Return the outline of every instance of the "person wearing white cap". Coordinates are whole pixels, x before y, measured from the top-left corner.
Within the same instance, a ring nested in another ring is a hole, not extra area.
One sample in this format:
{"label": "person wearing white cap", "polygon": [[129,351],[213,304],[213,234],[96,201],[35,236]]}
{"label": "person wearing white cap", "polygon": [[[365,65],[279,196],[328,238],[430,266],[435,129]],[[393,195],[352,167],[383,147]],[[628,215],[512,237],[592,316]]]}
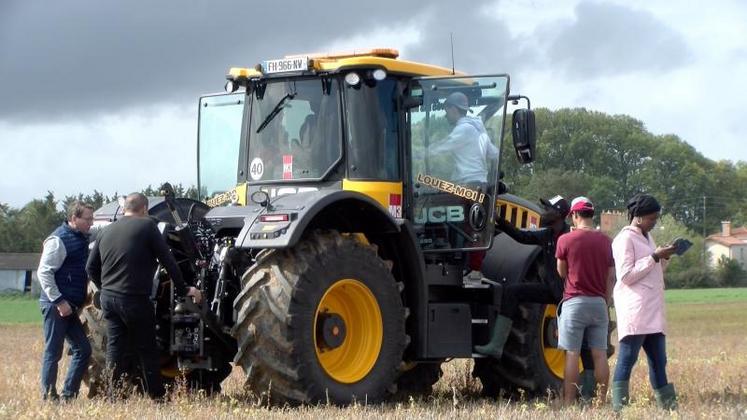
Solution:
{"label": "person wearing white cap", "polygon": [[587,197],[578,197],[572,201],[570,210],[575,229],[559,238],[556,251],[557,270],[561,278],[565,279],[565,287],[558,320],[559,336],[558,347],[566,351],[563,388],[565,405],[575,402],[579,381],[579,373],[578,360],[585,335],[591,352],[594,365],[594,375],[599,388],[599,397],[602,402],[606,401],[606,394],[609,377],[609,367],[607,359],[608,331],[609,325],[608,304],[610,300],[614,278],[614,264],[610,238],[593,227],[594,204]]}

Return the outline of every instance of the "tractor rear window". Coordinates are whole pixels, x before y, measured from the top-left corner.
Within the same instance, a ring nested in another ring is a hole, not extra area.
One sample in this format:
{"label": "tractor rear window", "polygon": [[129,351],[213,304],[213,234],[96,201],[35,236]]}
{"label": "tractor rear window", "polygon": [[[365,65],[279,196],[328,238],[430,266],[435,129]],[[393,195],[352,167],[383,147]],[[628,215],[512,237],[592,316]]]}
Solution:
{"label": "tractor rear window", "polygon": [[256,89],[253,96],[250,125],[248,134],[249,138],[248,173],[250,182],[277,181],[321,178],[341,157],[340,123],[339,110],[339,92],[335,81],[315,79],[306,80],[286,80],[269,82],[264,89]]}

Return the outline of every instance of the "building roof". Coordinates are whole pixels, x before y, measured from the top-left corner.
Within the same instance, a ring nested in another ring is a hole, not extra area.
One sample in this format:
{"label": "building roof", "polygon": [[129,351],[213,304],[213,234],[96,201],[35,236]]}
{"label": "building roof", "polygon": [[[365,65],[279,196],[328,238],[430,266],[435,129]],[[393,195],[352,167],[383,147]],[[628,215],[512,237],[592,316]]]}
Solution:
{"label": "building roof", "polygon": [[0,253],[0,270],[36,270],[39,264],[41,253]]}
{"label": "building roof", "polygon": [[712,241],[729,247],[737,245],[747,245],[747,240],[740,239],[733,236],[724,236],[721,234],[715,234],[707,237],[705,241]]}

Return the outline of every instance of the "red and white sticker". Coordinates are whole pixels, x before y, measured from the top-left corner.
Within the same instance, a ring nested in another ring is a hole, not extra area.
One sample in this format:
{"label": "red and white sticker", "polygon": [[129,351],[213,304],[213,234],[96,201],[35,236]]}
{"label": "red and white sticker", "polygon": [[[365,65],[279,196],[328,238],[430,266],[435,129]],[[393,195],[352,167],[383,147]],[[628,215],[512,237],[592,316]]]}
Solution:
{"label": "red and white sticker", "polygon": [[293,156],[291,155],[284,155],[282,156],[283,162],[283,171],[282,173],[283,179],[293,179],[293,168],[292,170],[293,162]]}
{"label": "red and white sticker", "polygon": [[402,200],[401,194],[389,194],[389,212],[392,217],[398,218],[402,218]]}

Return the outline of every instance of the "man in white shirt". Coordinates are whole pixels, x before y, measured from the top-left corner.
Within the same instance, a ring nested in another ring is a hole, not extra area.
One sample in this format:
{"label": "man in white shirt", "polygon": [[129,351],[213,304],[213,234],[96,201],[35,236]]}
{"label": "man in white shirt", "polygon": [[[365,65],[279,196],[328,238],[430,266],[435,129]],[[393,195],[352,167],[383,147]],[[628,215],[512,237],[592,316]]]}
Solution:
{"label": "man in white shirt", "polygon": [[487,178],[491,163],[498,158],[498,149],[491,141],[480,117],[467,115],[470,110],[467,96],[461,92],[453,92],[443,101],[447,119],[454,127],[449,135],[442,141],[431,148],[431,153],[436,154],[450,152],[454,158],[454,167],[450,181],[459,184],[466,185],[484,184],[488,182]]}

